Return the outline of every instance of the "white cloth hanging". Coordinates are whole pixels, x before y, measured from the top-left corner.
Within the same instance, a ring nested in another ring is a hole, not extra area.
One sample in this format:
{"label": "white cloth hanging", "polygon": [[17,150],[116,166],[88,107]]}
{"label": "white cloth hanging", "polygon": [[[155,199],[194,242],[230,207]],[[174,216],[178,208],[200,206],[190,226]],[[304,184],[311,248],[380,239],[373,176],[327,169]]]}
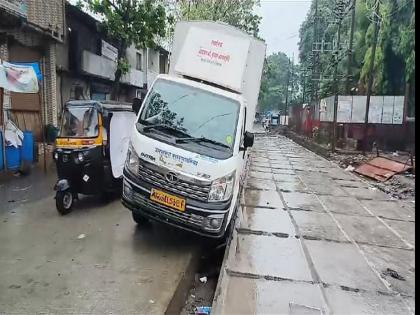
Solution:
{"label": "white cloth hanging", "polygon": [[114,112],[110,124],[110,156],[112,171],[114,178],[118,178],[122,176],[128,148],[131,133],[136,117],[135,112]]}

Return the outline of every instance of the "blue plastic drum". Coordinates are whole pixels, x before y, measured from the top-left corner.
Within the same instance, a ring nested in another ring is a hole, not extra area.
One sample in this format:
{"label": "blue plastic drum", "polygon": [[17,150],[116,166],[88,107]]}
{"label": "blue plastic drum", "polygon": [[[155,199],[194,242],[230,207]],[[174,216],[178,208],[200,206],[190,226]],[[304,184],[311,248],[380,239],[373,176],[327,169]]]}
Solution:
{"label": "blue plastic drum", "polygon": [[30,131],[24,131],[23,134],[24,136],[22,146],[22,155],[21,157],[23,161],[31,162],[31,164],[34,160],[34,142],[33,133]]}
{"label": "blue plastic drum", "polygon": [[21,147],[15,148],[17,147],[11,146],[6,146],[6,158],[7,168],[10,170],[17,170],[20,168],[21,162]]}
{"label": "blue plastic drum", "polygon": [[3,146],[2,131],[0,131],[0,170],[3,170],[4,166],[3,153]]}

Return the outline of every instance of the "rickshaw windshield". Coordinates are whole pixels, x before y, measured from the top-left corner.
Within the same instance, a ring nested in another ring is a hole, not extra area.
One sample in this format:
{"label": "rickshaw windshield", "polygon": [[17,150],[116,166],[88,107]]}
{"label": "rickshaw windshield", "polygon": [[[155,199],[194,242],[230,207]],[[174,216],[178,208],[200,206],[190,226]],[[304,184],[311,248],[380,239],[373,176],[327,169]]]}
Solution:
{"label": "rickshaw windshield", "polygon": [[98,115],[97,110],[93,107],[68,106],[65,110],[63,114],[62,124],[59,136],[62,137],[78,137],[82,138],[87,137],[97,137],[99,132],[98,119]]}

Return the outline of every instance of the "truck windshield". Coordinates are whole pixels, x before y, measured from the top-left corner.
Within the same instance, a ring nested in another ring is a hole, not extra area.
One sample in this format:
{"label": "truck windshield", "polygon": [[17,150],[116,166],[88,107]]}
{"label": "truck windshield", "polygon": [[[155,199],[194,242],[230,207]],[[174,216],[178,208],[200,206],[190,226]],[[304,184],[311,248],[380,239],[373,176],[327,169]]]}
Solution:
{"label": "truck windshield", "polygon": [[231,151],[234,144],[237,121],[240,106],[237,101],[182,84],[172,82],[164,80],[159,80],[154,84],[153,88],[146,101],[138,121],[141,125],[148,125],[142,130],[149,131],[155,127],[159,131],[175,136],[178,143],[195,143],[196,145],[209,146],[218,150]]}
{"label": "truck windshield", "polygon": [[89,137],[94,137],[98,136],[98,115],[97,110],[93,107],[69,106],[64,110],[62,124],[59,136],[62,137],[78,137],[82,138]]}

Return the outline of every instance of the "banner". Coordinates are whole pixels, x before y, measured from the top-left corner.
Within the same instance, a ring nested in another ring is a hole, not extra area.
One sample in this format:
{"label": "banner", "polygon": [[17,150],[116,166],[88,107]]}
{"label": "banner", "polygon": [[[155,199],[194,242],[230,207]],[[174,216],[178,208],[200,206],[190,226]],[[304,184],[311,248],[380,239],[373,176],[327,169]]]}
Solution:
{"label": "banner", "polygon": [[17,65],[4,62],[0,65],[0,87],[13,92],[22,93],[38,93],[39,89],[37,75],[34,70],[32,66]]}

